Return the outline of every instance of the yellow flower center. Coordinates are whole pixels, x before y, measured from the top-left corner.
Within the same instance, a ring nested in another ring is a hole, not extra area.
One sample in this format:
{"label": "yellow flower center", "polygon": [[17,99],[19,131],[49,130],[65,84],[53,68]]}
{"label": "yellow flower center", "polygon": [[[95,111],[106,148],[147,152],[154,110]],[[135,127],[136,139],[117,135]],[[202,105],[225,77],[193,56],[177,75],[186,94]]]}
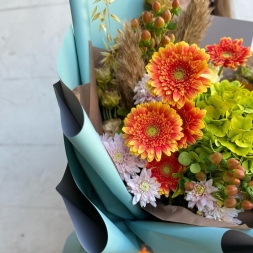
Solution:
{"label": "yellow flower center", "polygon": [[153,137],[155,137],[157,135],[158,131],[157,127],[155,126],[149,126],[146,131],[148,136]]}
{"label": "yellow flower center", "polygon": [[174,72],[174,78],[177,80],[181,80],[183,78],[184,74],[185,73],[181,70],[178,70]]}
{"label": "yellow flower center", "polygon": [[114,159],[112,159],[116,162],[122,162],[123,158],[121,153],[120,152],[116,152],[114,155]]}
{"label": "yellow flower center", "polygon": [[231,57],[231,53],[227,52],[223,52],[222,55],[224,58],[228,58]]}
{"label": "yellow flower center", "polygon": [[167,175],[170,174],[171,170],[169,166],[165,166],[162,168],[162,172]]}
{"label": "yellow flower center", "polygon": [[199,184],[198,183],[195,187],[196,194],[201,195],[204,193],[206,188],[202,185]]}
{"label": "yellow flower center", "polygon": [[144,181],[140,184],[140,188],[139,186],[140,190],[142,190],[143,192],[147,192],[149,190],[150,186],[148,182]]}

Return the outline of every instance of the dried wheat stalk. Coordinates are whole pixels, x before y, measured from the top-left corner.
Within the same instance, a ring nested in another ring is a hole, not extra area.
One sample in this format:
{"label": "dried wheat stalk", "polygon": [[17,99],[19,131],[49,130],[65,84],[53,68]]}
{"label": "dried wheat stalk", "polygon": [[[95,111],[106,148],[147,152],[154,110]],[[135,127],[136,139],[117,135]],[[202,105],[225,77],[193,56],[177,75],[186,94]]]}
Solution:
{"label": "dried wheat stalk", "polygon": [[185,41],[190,44],[199,44],[200,42],[203,38],[207,29],[209,26],[211,22],[211,18],[210,14],[212,10],[212,9],[209,8],[209,1],[205,0],[191,0],[191,1],[186,10],[186,11],[182,12],[178,20],[177,28],[175,32],[176,42],[183,41]]}
{"label": "dried wheat stalk", "polygon": [[120,46],[118,48],[114,66],[113,66],[115,74],[119,88],[120,93],[122,96],[122,101],[124,106],[129,109],[133,107],[133,90],[138,81],[142,78],[145,71],[144,63],[141,56],[141,52],[139,46],[140,32],[134,32],[131,27],[131,23],[128,22],[123,24],[123,32],[118,35],[116,39],[116,43]]}

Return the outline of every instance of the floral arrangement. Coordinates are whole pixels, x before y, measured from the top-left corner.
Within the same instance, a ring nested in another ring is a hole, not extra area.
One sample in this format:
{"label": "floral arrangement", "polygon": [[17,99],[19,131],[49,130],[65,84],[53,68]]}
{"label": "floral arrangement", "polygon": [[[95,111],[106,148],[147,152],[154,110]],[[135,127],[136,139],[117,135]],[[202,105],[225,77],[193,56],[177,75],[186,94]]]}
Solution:
{"label": "floral arrangement", "polygon": [[[156,207],[158,201],[166,205],[173,205],[185,207],[197,215],[232,224],[242,224],[237,217],[239,213],[253,208],[253,93],[243,86],[237,72],[234,79],[227,80],[223,78],[223,68],[229,68],[234,71],[239,67],[244,76],[250,77],[250,70],[244,66],[251,55],[250,49],[242,45],[242,39],[222,38],[218,44],[208,46],[204,49],[197,47],[199,37],[180,36],[180,21],[187,19],[186,14],[178,18],[181,11],[178,0],[171,1],[167,0],[145,1],[150,10],[142,13],[130,22],[126,22],[112,44],[111,36],[106,33],[108,51],[103,52],[102,68],[96,69],[96,75],[98,94],[103,121],[103,134],[101,139],[127,189],[133,196],[132,205],[139,203],[144,209],[149,204]],[[93,19],[101,19],[100,29],[106,30],[105,20],[108,5],[103,12],[97,12],[96,6],[93,13]],[[209,11],[206,5],[203,13],[205,28],[209,25]],[[115,21],[120,22],[116,15],[110,14]],[[195,1],[188,7],[193,9]]]}

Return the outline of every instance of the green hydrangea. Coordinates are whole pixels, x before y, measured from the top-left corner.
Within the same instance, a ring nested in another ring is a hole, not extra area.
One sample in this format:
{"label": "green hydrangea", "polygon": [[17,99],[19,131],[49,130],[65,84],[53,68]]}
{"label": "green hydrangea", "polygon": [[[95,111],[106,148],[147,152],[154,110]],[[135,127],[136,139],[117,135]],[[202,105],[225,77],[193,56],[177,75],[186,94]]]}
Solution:
{"label": "green hydrangea", "polygon": [[195,144],[200,146],[194,148],[202,159],[209,153],[208,150],[222,152],[225,159],[229,157],[237,157],[243,162],[246,168],[250,171],[253,157],[253,128],[252,124],[253,114],[253,93],[242,87],[238,81],[230,82],[224,79],[224,81],[214,84],[207,93],[199,95],[196,101],[196,106],[207,111],[204,119],[206,126],[201,144]]}

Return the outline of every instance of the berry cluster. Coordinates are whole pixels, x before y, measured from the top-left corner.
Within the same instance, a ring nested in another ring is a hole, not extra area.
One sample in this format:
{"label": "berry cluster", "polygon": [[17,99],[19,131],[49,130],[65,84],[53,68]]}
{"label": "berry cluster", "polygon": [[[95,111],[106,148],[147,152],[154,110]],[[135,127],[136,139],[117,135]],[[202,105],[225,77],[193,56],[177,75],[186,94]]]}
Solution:
{"label": "berry cluster", "polygon": [[152,11],[146,11],[140,15],[139,21],[135,18],[131,20],[132,29],[136,32],[139,27],[141,30],[141,37],[139,45],[142,51],[145,62],[148,62],[154,52],[157,51],[160,47],[164,47],[170,42],[175,42],[175,36],[170,32],[176,28],[176,23],[173,22],[173,15],[179,15],[181,10],[179,4],[179,0],[174,0],[172,3],[172,9],[168,9],[168,8],[160,5],[159,1],[155,1],[152,5]]}

